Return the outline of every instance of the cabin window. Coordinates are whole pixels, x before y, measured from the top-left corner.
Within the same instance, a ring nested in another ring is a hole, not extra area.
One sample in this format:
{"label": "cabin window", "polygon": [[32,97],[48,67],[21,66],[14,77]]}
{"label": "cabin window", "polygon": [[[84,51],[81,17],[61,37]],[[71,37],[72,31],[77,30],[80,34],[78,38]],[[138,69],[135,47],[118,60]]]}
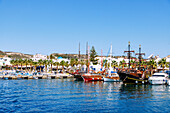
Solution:
{"label": "cabin window", "polygon": [[151,75],[154,77],[166,77],[163,75]]}

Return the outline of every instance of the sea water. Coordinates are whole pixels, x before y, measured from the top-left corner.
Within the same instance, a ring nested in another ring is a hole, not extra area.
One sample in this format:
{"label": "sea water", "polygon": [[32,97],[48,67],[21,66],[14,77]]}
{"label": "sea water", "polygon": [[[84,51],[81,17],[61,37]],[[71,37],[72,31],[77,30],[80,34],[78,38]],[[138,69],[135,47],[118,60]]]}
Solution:
{"label": "sea water", "polygon": [[91,82],[75,81],[71,79],[54,79],[50,80],[46,79],[40,80],[0,80],[0,112],[25,112],[29,113],[36,112],[78,112],[110,112],[131,113],[135,112],[139,113],[144,112],[142,113],[149,112],[170,112],[170,86],[160,85],[154,85],[156,86],[148,85],[131,85],[119,83],[96,81],[98,82]]}

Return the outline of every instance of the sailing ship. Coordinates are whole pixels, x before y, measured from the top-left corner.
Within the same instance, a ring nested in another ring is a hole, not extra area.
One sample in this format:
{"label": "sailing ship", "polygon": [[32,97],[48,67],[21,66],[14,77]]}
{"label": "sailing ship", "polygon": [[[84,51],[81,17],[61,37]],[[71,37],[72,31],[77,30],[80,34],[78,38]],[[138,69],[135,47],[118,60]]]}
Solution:
{"label": "sailing ship", "polygon": [[87,42],[87,46],[88,50],[87,48],[88,51],[86,51],[87,59],[86,57],[88,64],[87,69],[87,73],[85,73],[81,75],[83,79],[85,82],[90,81],[102,81],[103,79],[103,78],[100,74],[90,73],[89,72],[89,47]]}
{"label": "sailing ship", "polygon": [[115,70],[114,72],[111,66],[111,62],[112,52],[112,46],[111,44],[110,52],[109,65],[110,63],[109,69],[107,74],[103,77],[104,81],[109,82],[119,82],[120,80],[119,76]]}
{"label": "sailing ship", "polygon": [[141,44],[139,47],[139,53],[135,54],[138,55],[139,55],[139,68],[137,69],[132,69],[130,68],[131,64],[130,61],[131,57],[131,53],[135,51],[131,51],[130,48],[130,43],[129,41],[128,49],[129,50],[124,52],[126,53],[127,51],[128,55],[129,63],[129,67],[128,69],[124,69],[118,70],[118,73],[121,81],[123,81],[123,83],[134,83],[139,84],[137,83],[147,84],[148,82],[148,78],[146,78],[145,73],[146,72],[144,68],[141,68],[140,64],[141,64],[142,55],[146,55],[143,53],[141,53]]}

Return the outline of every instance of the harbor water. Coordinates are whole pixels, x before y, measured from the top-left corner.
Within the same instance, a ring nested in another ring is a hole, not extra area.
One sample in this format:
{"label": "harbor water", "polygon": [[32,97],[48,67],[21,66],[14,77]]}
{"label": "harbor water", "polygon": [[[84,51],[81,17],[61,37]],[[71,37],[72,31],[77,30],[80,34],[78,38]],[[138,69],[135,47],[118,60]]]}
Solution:
{"label": "harbor water", "polygon": [[0,112],[26,112],[28,113],[35,112],[91,112],[121,112],[139,113],[141,112],[161,112],[165,113],[170,111],[170,86],[160,85],[154,85],[156,86],[148,85],[134,85],[118,83],[97,81],[98,82],[91,82],[75,81],[71,79],[50,79],[52,80],[45,79],[40,80],[0,80]]}

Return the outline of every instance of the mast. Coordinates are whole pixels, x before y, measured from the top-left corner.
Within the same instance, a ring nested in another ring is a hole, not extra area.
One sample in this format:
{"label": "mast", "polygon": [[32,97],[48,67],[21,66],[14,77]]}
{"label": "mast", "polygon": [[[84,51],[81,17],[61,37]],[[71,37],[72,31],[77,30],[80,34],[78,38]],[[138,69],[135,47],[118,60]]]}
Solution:
{"label": "mast", "polygon": [[169,72],[170,70],[170,60],[169,62]]}
{"label": "mast", "polygon": [[88,41],[86,44],[86,60],[88,60]]}
{"label": "mast", "polygon": [[103,55],[102,57],[103,52],[101,48],[101,70],[103,67]]}
{"label": "mast", "polygon": [[79,71],[80,69],[80,61],[81,63],[80,54],[80,41],[79,44]]}
{"label": "mast", "polygon": [[141,65],[142,55],[145,55],[145,53],[141,53],[141,45],[139,45],[139,53],[137,53],[135,54],[140,56],[138,57],[139,59],[139,71],[141,69]]}
{"label": "mast", "polygon": [[111,43],[110,54],[110,71],[111,69],[111,63],[112,51],[112,45]]}
{"label": "mast", "polygon": [[124,51],[125,54],[126,52],[129,60],[129,70],[130,68],[130,64],[131,66],[130,62],[131,56],[131,52],[134,53],[136,51],[130,51],[130,40],[128,43],[128,51]]}
{"label": "mast", "polygon": [[89,72],[89,45],[88,48],[88,69],[87,67],[88,70],[88,74]]}

